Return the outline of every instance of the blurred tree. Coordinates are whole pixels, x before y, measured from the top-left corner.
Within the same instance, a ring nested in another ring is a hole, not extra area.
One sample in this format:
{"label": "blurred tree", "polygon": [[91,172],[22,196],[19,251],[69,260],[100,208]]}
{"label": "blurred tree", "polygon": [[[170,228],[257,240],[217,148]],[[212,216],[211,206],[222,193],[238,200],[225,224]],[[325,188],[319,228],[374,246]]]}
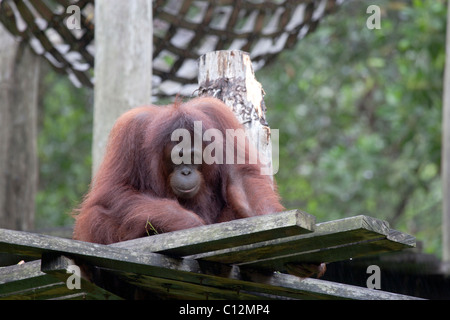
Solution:
{"label": "blurred tree", "polygon": [[18,43],[1,24],[0,27],[0,85],[0,227],[19,230],[29,230],[34,228],[35,204],[35,194],[37,182],[38,168],[36,152],[37,126],[37,105],[39,70],[40,63],[38,58],[25,43]]}
{"label": "blurred tree", "polygon": [[278,61],[257,74],[267,94],[268,116],[271,128],[280,128],[280,170],[276,177],[286,206],[301,208],[323,220],[365,214],[390,221],[392,227],[408,232],[423,240],[428,252],[440,253],[441,186],[440,181],[440,166],[442,83],[445,54],[445,40],[446,10],[445,1],[401,1],[371,1],[382,9],[381,28],[371,30],[365,26],[370,14],[366,14],[368,3],[356,1],[347,2],[337,14],[327,17],[315,32],[299,43],[295,50],[284,52]]}

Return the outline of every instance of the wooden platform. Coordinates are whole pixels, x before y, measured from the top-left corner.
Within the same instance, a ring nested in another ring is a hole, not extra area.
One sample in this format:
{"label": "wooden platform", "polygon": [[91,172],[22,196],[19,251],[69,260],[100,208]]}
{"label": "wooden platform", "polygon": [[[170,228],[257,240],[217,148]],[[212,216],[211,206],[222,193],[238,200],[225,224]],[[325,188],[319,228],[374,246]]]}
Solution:
{"label": "wooden platform", "polygon": [[[141,288],[159,298],[180,299],[416,299],[408,296],[314,279],[304,279],[284,273],[288,264],[330,262],[410,248],[415,246],[415,240],[412,236],[390,229],[387,222],[366,216],[359,216],[316,224],[315,217],[297,210],[256,217],[152,236],[114,244],[108,246],[37,234],[0,229],[0,251],[28,256],[32,260],[23,264],[0,268],[0,299],[121,299],[126,296],[116,287]],[[68,266],[75,264],[87,265],[95,269],[97,274],[93,283],[82,277],[80,289],[69,290],[65,282],[73,273],[67,273]],[[115,288],[111,291],[111,281],[116,283]]]}

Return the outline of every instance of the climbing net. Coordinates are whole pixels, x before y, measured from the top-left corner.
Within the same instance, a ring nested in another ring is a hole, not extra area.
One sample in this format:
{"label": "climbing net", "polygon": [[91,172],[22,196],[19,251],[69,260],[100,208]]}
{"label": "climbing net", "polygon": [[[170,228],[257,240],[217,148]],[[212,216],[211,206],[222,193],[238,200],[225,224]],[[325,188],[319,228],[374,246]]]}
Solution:
{"label": "climbing net", "polygon": [[[316,28],[321,18],[334,11],[343,0],[177,0],[153,0],[153,80],[152,86],[155,95],[161,96],[177,94],[190,95],[197,87],[197,58],[208,51],[239,49],[250,53],[255,71],[267,64],[283,50],[291,48],[301,39]],[[36,54],[41,55],[58,71],[66,73],[75,85],[92,87],[95,49],[94,28],[95,30],[94,0],[71,1],[67,0],[38,0],[28,1],[0,0],[0,22],[17,38],[28,43]]]}

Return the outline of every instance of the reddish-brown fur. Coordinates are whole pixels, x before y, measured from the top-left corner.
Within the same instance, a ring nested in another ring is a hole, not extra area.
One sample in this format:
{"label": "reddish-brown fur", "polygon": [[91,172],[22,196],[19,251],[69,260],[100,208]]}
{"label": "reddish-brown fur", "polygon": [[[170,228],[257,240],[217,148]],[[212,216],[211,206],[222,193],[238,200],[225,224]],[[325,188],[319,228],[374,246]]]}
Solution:
{"label": "reddish-brown fur", "polygon": [[[171,143],[171,133],[178,128],[192,129],[193,121],[202,121],[203,130],[214,127],[225,134],[225,129],[237,129],[241,127],[234,115],[221,101],[213,98],[198,98],[183,104],[177,103],[165,107],[149,106],[133,109],[119,118],[110,134],[110,138],[104,160],[94,178],[90,189],[76,215],[74,239],[98,243],[107,244],[147,236],[147,221],[159,232],[167,232],[252,216],[282,211],[284,207],[280,204],[278,195],[269,176],[261,175],[259,164],[220,164],[202,165],[203,186],[199,193],[193,199],[177,199],[168,183],[170,173],[167,164],[167,150]],[[246,152],[253,152],[246,146]]]}

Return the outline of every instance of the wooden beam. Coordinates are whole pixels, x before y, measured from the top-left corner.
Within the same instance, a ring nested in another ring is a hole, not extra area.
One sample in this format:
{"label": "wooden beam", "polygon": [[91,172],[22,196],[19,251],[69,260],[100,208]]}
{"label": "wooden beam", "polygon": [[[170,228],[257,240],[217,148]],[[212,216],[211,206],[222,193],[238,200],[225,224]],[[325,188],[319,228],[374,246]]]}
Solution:
{"label": "wooden beam", "polygon": [[19,265],[14,265],[0,268],[0,299],[10,296],[17,295],[25,295],[30,288],[30,282],[32,282],[34,288],[40,288],[44,287],[48,288],[51,286],[61,285],[60,281],[40,271],[40,260],[36,260]]}
{"label": "wooden beam", "polygon": [[41,260],[36,260],[27,263],[0,268],[0,300],[23,300],[70,299],[86,299],[88,295],[81,291],[76,292],[69,290],[64,282],[56,278],[41,271]]}
{"label": "wooden beam", "polygon": [[213,277],[205,277],[201,283],[194,283],[190,281],[176,280],[164,278],[156,278],[149,275],[142,275],[138,276],[118,271],[113,271],[119,278],[124,279],[138,287],[148,290],[168,299],[176,298],[209,299],[226,299],[230,300],[263,299],[324,299],[378,300],[422,300],[415,297],[366,288],[310,278],[305,279],[282,273],[262,273],[251,268],[240,268],[235,266],[230,268],[227,275],[221,278]]}
{"label": "wooden beam", "polygon": [[309,234],[273,240],[221,250],[190,256],[189,258],[226,263],[242,263],[289,255],[295,252],[307,252],[324,248],[343,245],[360,241],[388,236],[389,228],[386,222],[365,216],[357,216],[348,218],[317,224],[314,232]]}
{"label": "wooden beam", "polygon": [[4,299],[13,300],[37,300],[54,299],[63,300],[68,299],[72,300],[79,299],[97,299],[106,300],[117,299],[118,297],[89,282],[84,278],[80,278],[82,290],[71,290],[66,286],[66,281],[69,276],[66,270],[69,264],[74,264],[74,262],[67,258],[58,256],[51,260],[46,262],[44,268],[47,268],[46,272],[41,271],[41,264],[42,260],[37,260],[25,263],[20,265],[16,265],[0,268],[0,300]]}
{"label": "wooden beam", "polygon": [[68,273],[69,268],[72,264],[76,266],[76,262],[72,259],[58,254],[50,253],[51,254],[44,253],[41,260],[41,269],[43,273],[50,275],[59,280],[64,284],[66,291],[73,295],[82,296],[86,299],[93,300],[122,300],[122,298],[92,283],[80,267],[80,274],[74,276],[79,277],[79,282],[80,288],[69,289],[66,284],[69,277],[75,274],[71,273]]}
{"label": "wooden beam", "polygon": [[315,217],[299,210],[292,210],[290,211],[248,218],[210,225],[168,233],[112,244],[112,247],[133,249],[148,252],[155,252],[180,256],[191,255],[264,241],[281,238],[312,232],[315,226]]}
{"label": "wooden beam", "polygon": [[[317,298],[322,295],[324,297],[341,297],[340,291],[335,291],[336,287],[326,293],[323,289],[326,283],[321,287],[321,281],[312,293],[310,288],[304,286],[305,282],[310,283],[312,279],[302,280],[296,277],[270,272],[261,272],[246,268],[189,259],[178,259],[155,253],[149,253],[65,239],[10,230],[0,229],[0,252],[14,252],[19,254],[38,255],[46,253],[62,254],[80,259],[90,264],[116,272],[135,281],[146,276],[163,279],[167,279],[169,283],[179,282],[234,291],[238,294],[245,291],[256,292],[278,296],[295,298],[310,297]],[[370,298],[370,290],[376,299],[390,298],[394,299],[411,298],[393,294],[384,295],[376,290],[362,289],[366,294],[358,297]],[[160,281],[161,287],[166,282]]]}
{"label": "wooden beam", "polygon": [[129,2],[121,0],[96,0],[95,5],[95,78],[93,144],[92,148],[93,166],[93,173],[95,173],[102,160],[110,130],[117,119],[120,115],[131,108],[151,103],[152,89],[152,35],[153,31],[152,14],[152,0],[142,0]]}
{"label": "wooden beam", "polygon": [[338,261],[365,255],[403,249],[415,245],[414,237],[390,229],[387,222],[366,216],[357,216],[348,218],[317,224],[316,229],[313,233],[262,242],[190,256],[188,258],[231,264],[235,264],[274,270],[285,271],[286,263],[317,263]]}
{"label": "wooden beam", "polygon": [[[175,276],[182,278],[188,273],[197,274],[202,275],[204,266],[207,270],[211,264],[207,263],[200,264],[194,260],[174,258],[162,254],[138,251],[79,241],[25,232],[4,229],[0,229],[0,252],[6,252],[41,258],[42,254],[58,254],[81,260],[96,266],[112,269],[122,269],[130,272],[148,274],[155,276],[168,277],[175,272]],[[212,263],[213,269],[219,270],[223,267]]]}
{"label": "wooden beam", "polygon": [[286,273],[288,264],[297,264],[312,263],[316,264],[324,262],[328,263],[338,261],[342,261],[365,256],[369,255],[374,255],[410,248],[410,245],[393,241],[387,238],[376,238],[370,240],[353,242],[346,244],[308,251],[295,253],[284,256],[280,256],[267,259],[262,259],[258,261],[252,261],[247,263],[237,264],[240,265],[255,268],[262,270],[278,270]]}

